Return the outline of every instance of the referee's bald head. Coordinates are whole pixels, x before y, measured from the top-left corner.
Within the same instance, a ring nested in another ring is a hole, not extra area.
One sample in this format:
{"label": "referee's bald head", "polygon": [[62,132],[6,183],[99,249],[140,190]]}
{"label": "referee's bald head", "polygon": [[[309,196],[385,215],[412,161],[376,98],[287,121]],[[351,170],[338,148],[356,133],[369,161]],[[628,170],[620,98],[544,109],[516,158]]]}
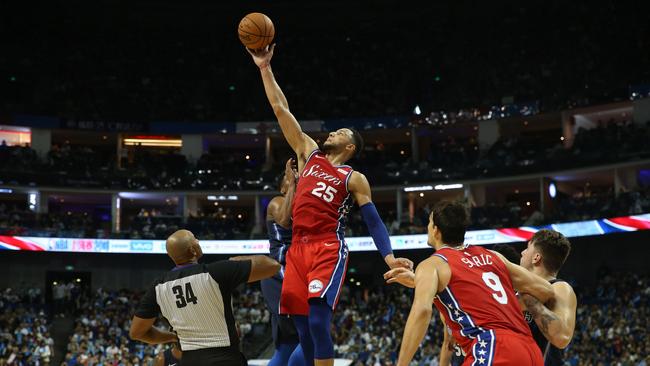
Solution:
{"label": "referee's bald head", "polygon": [[168,237],[166,241],[166,247],[167,253],[176,265],[181,265],[195,263],[203,254],[198,240],[194,236],[192,232],[187,230],[178,230]]}

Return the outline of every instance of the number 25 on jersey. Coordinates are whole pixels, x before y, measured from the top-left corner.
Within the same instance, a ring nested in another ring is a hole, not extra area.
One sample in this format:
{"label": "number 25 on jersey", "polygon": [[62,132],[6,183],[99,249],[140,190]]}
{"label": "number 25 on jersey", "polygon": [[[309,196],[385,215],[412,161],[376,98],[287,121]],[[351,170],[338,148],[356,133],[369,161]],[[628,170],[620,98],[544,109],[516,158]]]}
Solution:
{"label": "number 25 on jersey", "polygon": [[323,182],[317,182],[317,187],[312,190],[311,193],[316,196],[321,198],[328,203],[333,201],[334,196],[337,192],[337,190],[333,187],[327,185]]}

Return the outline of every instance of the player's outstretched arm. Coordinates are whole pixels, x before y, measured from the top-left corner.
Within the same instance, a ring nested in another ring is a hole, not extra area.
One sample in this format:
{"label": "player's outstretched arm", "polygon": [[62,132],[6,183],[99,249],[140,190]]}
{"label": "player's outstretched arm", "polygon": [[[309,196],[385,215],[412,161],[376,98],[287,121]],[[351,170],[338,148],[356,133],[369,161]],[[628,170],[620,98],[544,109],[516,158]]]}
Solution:
{"label": "player's outstretched arm", "polygon": [[280,270],[281,266],[278,262],[271,258],[265,255],[253,255],[249,256],[239,256],[230,258],[231,261],[241,261],[250,260],[251,262],[250,273],[246,282],[250,283],[254,282],[271,277],[275,274]]}
{"label": "player's outstretched arm", "polygon": [[353,195],[360,208],[363,219],[365,222],[376,246],[387,264],[391,269],[399,267],[403,267],[413,269],[413,262],[405,258],[395,258],[393,254],[388,232],[376,209],[375,205],[372,203],[370,186],[366,177],[361,173],[353,171],[348,183],[348,189]]}
{"label": "player's outstretched arm", "polygon": [[514,288],[521,293],[529,294],[538,299],[543,303],[545,303],[554,297],[554,292],[552,286],[548,281],[518,265],[514,264],[509,261],[501,254],[492,250],[491,252],[499,257],[504,263],[509,272]]}
{"label": "player's outstretched arm", "polygon": [[433,301],[437,292],[438,284],[438,274],[431,257],[418,265],[415,274],[415,291],[413,303],[407,320],[403,335],[397,366],[408,366],[421,343],[425,335],[431,320]]}
{"label": "player's outstretched arm", "polygon": [[570,342],[574,333],[577,302],[576,296],[571,286],[565,282],[558,282],[552,285],[555,293],[555,298],[551,303],[552,311],[534,297],[526,294],[522,295],[522,299],[528,312],[532,315],[538,327],[542,332],[547,340],[556,347],[562,349],[566,348]]}
{"label": "player's outstretched arm", "polygon": [[289,109],[288,102],[281,89],[277,83],[272,72],[270,62],[273,56],[275,44],[259,50],[247,50],[260,70],[266,94],[282,130],[284,136],[287,141],[299,158],[304,159],[306,155],[318,147],[315,141],[310,137],[303,133],[301,128],[298,122]]}

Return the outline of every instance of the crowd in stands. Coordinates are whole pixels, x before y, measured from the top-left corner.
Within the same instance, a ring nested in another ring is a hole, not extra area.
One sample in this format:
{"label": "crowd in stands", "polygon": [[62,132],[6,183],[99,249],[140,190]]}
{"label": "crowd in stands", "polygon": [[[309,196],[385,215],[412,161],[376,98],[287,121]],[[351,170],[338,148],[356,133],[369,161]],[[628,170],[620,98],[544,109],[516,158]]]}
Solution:
{"label": "crowd in stands", "polygon": [[0,291],[0,365],[49,365],[54,353],[54,341],[50,333],[51,325],[40,288],[29,288],[19,289],[5,288]]}
{"label": "crowd in stands", "polygon": [[[84,295],[75,312],[75,330],[69,339],[65,361],[65,366],[111,364],[128,366],[133,365],[150,366],[158,353],[163,352],[166,346],[153,346],[131,340],[127,337],[131,320],[142,292],[129,290],[109,291],[99,289],[93,293]],[[244,288],[241,293],[233,298],[236,319],[243,351],[248,357],[252,357],[254,352],[261,352],[258,344],[268,345],[263,341],[269,330],[269,314],[264,306],[259,289]],[[162,321],[158,321],[156,326],[169,327]]]}
{"label": "crowd in stands", "polygon": [[74,309],[75,324],[73,333],[69,338],[64,362],[66,366],[83,365],[113,364],[134,365],[147,364],[155,358],[156,348],[139,342],[132,342],[128,337],[128,332],[132,316],[140,294],[136,292],[127,290],[117,291],[107,291],[99,289],[93,293],[84,292],[78,302],[79,306]]}
{"label": "crowd in stands", "polygon": [[[650,307],[650,277],[631,273],[606,274],[595,286],[575,286],[578,299],[578,303],[575,334],[571,343],[564,353],[567,366],[590,365],[618,365],[645,366],[650,364],[650,332],[645,321]],[[347,288],[341,299],[340,309],[334,316],[336,356],[353,360],[353,365],[392,365],[396,362],[403,330],[410,308],[412,291],[399,286],[390,286],[363,290]],[[435,311],[424,341],[414,357],[413,366],[437,366],[442,340],[443,325]]]}
{"label": "crowd in stands", "polygon": [[607,218],[640,214],[650,212],[650,186],[641,186],[630,192],[620,192],[617,197],[612,190],[596,191],[585,190],[571,195],[560,193],[553,203],[553,207],[549,215],[545,216],[539,209],[525,211],[519,201],[512,201],[502,205],[489,204],[482,207],[473,207],[471,228],[476,229],[503,228],[525,226],[536,226],[561,222],[582,221],[601,218]]}
{"label": "crowd in stands", "polygon": [[650,365],[650,330],[645,319],[649,316],[650,302],[650,279],[647,275],[626,273],[606,273],[594,287],[581,287],[577,290],[578,302],[575,333],[572,342],[564,354],[570,366],[599,364],[608,365],[622,365],[645,366]]}
{"label": "crowd in stands", "polygon": [[[333,331],[336,357],[354,360],[353,365],[392,365],[396,363],[400,342],[410,307],[413,292],[404,288],[395,286],[382,287],[366,290],[352,289],[346,285],[340,299],[339,310],[335,312],[333,322],[336,330]],[[443,331],[439,317],[434,317],[427,332],[423,345],[415,355],[416,365],[434,365],[439,354]]]}
{"label": "crowd in stands", "polygon": [[0,203],[0,232],[4,235],[27,236],[60,237],[70,237],[74,238],[93,237],[104,237],[103,224],[90,215],[86,212],[52,212],[40,215],[19,205],[9,205],[4,203]]}
{"label": "crowd in stands", "polygon": [[[564,354],[567,366],[602,364],[606,366],[628,365],[643,366],[650,364],[650,336],[646,321],[650,307],[650,276],[633,273],[616,273],[601,269],[598,281],[592,285],[573,283],[578,299],[575,334]],[[353,360],[355,366],[393,365],[398,355],[402,333],[410,308],[413,291],[396,285],[374,287],[347,285],[343,287],[338,310],[333,317],[335,357]],[[164,350],[163,346],[154,347],[128,339],[130,320],[141,293],[129,290],[109,291],[98,289],[93,293],[81,291],[76,302],[68,306],[75,318],[75,329],[69,338],[63,366],[112,364],[127,365],[151,365],[156,354]],[[19,291],[5,288],[0,294],[0,365],[48,364],[54,353],[48,318],[40,290],[32,288]],[[254,358],[268,345],[270,339],[269,314],[258,288],[245,287],[233,299],[236,319],[243,349],[248,358]],[[437,366],[443,329],[440,319],[435,312],[424,341],[415,356],[413,366]]]}
{"label": "crowd in stands", "polygon": [[262,352],[271,342],[270,333],[270,313],[263,298],[261,291],[256,287],[246,287],[240,290],[238,295],[233,297],[233,308],[240,338],[240,342],[244,353],[249,359],[254,358]]}

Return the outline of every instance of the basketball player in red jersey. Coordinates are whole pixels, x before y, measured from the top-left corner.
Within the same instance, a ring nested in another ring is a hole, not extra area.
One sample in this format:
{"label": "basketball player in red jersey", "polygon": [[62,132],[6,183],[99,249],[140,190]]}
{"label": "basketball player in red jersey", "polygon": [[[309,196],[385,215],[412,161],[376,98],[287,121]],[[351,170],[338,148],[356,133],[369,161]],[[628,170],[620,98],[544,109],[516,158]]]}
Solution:
{"label": "basketball player in red jersey", "polygon": [[330,333],[332,312],[336,306],[341,287],[344,281],[348,258],[348,250],[344,240],[345,219],[353,201],[357,203],[375,243],[386,263],[391,268],[403,267],[411,269],[413,264],[409,259],[393,257],[388,233],[371,200],[370,186],[365,176],[344,164],[362,149],[363,141],[359,133],[351,129],[343,128],[331,133],[320,149],[314,140],[305,134],[289,109],[287,100],[274,78],[270,64],[275,45],[259,50],[248,50],[260,70],[266,94],[286,139],[297,155],[299,178],[296,190],[292,215],[293,221],[293,233],[292,244],[287,255],[285,275],[280,304],[280,313],[292,315],[298,331],[301,345],[308,364],[333,365],[334,350]]}
{"label": "basketball player in red jersey", "polygon": [[521,365],[544,366],[542,356],[523,317],[513,286],[523,293],[530,294],[544,303],[554,297],[554,292],[549,282],[523,268],[510,262],[498,253],[479,246],[467,246],[463,244],[468,218],[467,209],[459,202],[441,201],[433,207],[428,228],[428,243],[436,249],[435,254],[418,265],[415,273],[400,269],[392,270],[384,274],[389,283],[397,282],[416,289],[414,299],[404,332],[397,366],[409,365],[427,330],[432,314],[432,303],[439,310],[456,341],[467,355],[463,365]]}

